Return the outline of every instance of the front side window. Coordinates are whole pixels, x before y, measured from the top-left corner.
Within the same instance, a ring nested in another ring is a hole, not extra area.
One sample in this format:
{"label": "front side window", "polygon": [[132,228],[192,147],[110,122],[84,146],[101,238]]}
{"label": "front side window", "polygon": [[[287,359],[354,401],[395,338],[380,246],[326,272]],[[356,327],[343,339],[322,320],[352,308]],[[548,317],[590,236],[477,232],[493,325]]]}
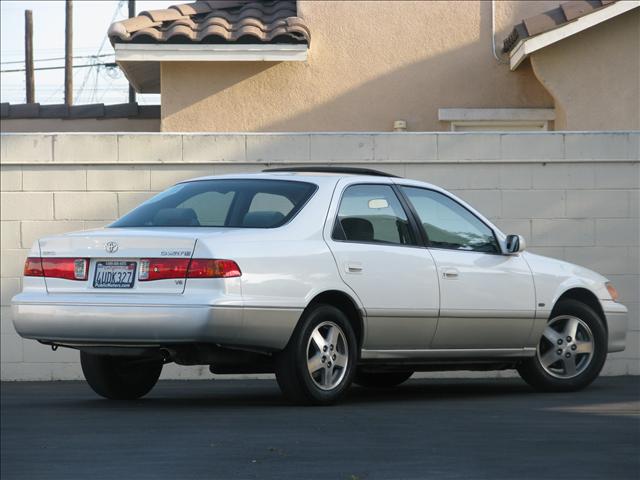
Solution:
{"label": "front side window", "polygon": [[274,228],[282,225],[291,219],[301,209],[317,188],[314,184],[304,182],[284,180],[244,179],[219,179],[217,180],[201,180],[179,184],[155,196],[115,222],[110,227],[223,227],[246,228]]}
{"label": "front side window", "polygon": [[447,196],[435,191],[412,187],[402,187],[403,191],[413,206],[423,226],[428,238],[430,246],[438,248],[494,253],[501,253],[492,230],[478,218],[462,206]]}
{"label": "front side window", "polygon": [[345,189],[340,205],[333,235],[333,239],[367,243],[379,243],[409,245],[415,245],[415,240],[406,215],[396,195],[391,187],[387,185],[353,185]]}

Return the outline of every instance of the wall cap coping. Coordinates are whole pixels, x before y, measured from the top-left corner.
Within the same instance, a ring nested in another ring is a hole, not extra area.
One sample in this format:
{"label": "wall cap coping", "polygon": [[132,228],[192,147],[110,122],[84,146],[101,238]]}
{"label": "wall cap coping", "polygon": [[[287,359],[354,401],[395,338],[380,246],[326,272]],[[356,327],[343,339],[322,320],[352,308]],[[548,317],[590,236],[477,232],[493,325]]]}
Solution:
{"label": "wall cap coping", "polygon": [[199,132],[173,132],[169,131],[157,132],[132,132],[128,131],[110,132],[0,132],[0,136],[34,136],[79,135],[144,136],[156,135],[171,136],[252,136],[344,136],[358,135],[381,136],[387,135],[400,136],[492,136],[505,136],[538,135],[551,136],[562,135],[566,136],[585,135],[623,135],[640,136],[640,130],[628,130],[594,131],[584,130],[586,131],[546,131],[542,132],[534,131],[484,131],[462,132],[440,131],[433,132],[429,131],[398,132],[374,131],[337,131],[271,132],[209,132],[205,131]]}
{"label": "wall cap coping", "polygon": [[[87,164],[140,165],[160,164],[171,165],[200,164],[254,164],[269,165],[353,163],[418,164],[479,163],[550,163],[601,162],[638,162],[640,158],[640,131],[585,131],[581,132],[312,132],[279,132],[275,133],[255,132],[226,132],[222,133],[200,132],[191,133],[177,132],[125,132],[1,133],[2,148],[1,163],[7,165]],[[56,159],[57,138],[92,137],[113,139],[115,148],[111,158],[102,158],[93,160]],[[153,156],[134,160],[122,159],[120,139],[134,140],[159,136],[174,142],[179,153],[176,159]],[[205,137],[211,138],[213,147],[216,139],[234,138],[232,156],[228,153],[229,145],[213,152],[209,160],[206,155],[199,154],[195,158],[187,153],[187,140]],[[266,146],[264,151],[247,141],[251,138],[273,138],[279,150],[289,148],[292,137],[308,137],[307,147],[298,143],[296,156],[273,154]],[[339,147],[331,145],[330,139],[340,137]],[[394,138],[404,138],[408,142],[388,143]],[[13,151],[9,149],[14,140],[19,141]],[[40,139],[40,142],[28,142],[27,139]],[[37,155],[32,154],[34,148],[39,148]]]}
{"label": "wall cap coping", "polygon": [[69,120],[93,118],[98,120],[105,119],[123,118],[134,119],[160,119],[160,105],[144,105],[136,103],[108,104],[99,103],[93,104],[81,104],[69,106],[65,104],[42,104],[36,103],[14,104],[3,102],[0,106],[0,116],[1,120],[46,119],[65,119]]}

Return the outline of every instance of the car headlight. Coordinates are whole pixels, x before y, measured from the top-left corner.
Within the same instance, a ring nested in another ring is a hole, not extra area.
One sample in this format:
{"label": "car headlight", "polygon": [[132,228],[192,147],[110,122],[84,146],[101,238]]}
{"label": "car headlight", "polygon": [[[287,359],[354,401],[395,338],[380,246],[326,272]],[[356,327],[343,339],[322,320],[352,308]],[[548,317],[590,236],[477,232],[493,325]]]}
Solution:
{"label": "car headlight", "polygon": [[619,294],[615,287],[609,282],[608,281],[605,285],[613,301],[618,301],[619,297]]}

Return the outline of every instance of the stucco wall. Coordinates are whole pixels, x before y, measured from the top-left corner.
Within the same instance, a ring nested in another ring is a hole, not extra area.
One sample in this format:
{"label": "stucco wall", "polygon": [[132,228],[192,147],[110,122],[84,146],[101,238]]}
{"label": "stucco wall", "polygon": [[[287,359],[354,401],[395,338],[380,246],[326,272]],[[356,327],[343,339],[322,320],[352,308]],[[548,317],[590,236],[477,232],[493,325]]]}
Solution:
{"label": "stucco wall", "polygon": [[[50,348],[18,337],[11,322],[10,299],[20,288],[22,265],[31,242],[44,235],[103,226],[153,194],[182,179],[203,175],[260,170],[267,165],[302,163],[356,165],[371,167],[412,178],[429,181],[454,191],[483,211],[507,232],[524,234],[531,251],[575,262],[603,273],[615,283],[631,313],[626,352],[611,355],[604,370],[608,374],[640,374],[639,239],[638,223],[640,170],[638,133],[594,134],[570,133],[525,134],[410,133],[402,134],[236,134],[225,135],[101,134],[1,135],[1,144],[1,314],[1,379],[81,379],[77,352],[63,348],[53,353]],[[206,368],[191,368],[169,365],[164,372],[165,378],[190,377],[211,378]]]}
{"label": "stucco wall", "polygon": [[[391,131],[394,119],[407,120],[409,131],[435,131],[448,129],[448,124],[438,121],[438,108],[465,107],[553,107],[553,100],[535,77],[528,63],[514,72],[494,59],[491,49],[491,1],[419,2],[300,1],[299,8],[312,33],[308,62],[222,62],[164,63],[161,69],[162,131]],[[523,18],[557,6],[557,1],[525,2],[496,2],[497,48],[513,26]]]}
{"label": "stucco wall", "polygon": [[532,54],[531,63],[536,75],[554,97],[556,108],[556,120],[555,125],[557,130],[591,130],[640,129],[640,9],[636,9],[568,38]]}

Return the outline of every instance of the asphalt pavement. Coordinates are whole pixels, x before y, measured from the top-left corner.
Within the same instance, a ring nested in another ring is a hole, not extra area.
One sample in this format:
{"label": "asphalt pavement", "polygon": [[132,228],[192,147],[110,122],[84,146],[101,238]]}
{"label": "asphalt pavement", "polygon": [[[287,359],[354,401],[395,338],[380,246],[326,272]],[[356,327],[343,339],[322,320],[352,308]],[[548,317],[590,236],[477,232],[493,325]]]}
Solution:
{"label": "asphalt pavement", "polygon": [[30,382],[1,384],[1,480],[24,479],[245,479],[333,479],[356,480],[383,479],[640,479],[640,377],[601,378],[585,391],[568,394],[537,394],[518,379],[411,380],[395,390],[377,391],[353,387],[344,402],[334,407],[294,407],[285,403],[274,380],[161,381],[146,398],[133,402],[114,402],[98,398],[84,382]]}

